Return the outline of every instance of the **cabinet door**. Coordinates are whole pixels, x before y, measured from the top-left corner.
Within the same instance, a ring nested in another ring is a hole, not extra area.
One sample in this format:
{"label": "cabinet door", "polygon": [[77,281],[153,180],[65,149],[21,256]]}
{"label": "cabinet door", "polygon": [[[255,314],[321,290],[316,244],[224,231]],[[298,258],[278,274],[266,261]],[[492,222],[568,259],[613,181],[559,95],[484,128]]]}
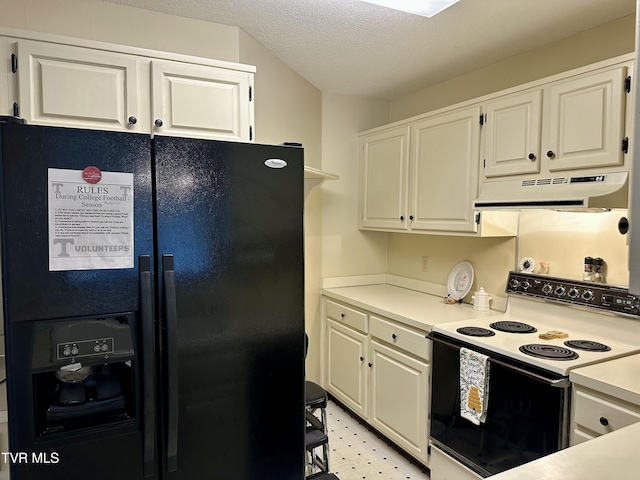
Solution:
{"label": "cabinet door", "polygon": [[427,390],[428,386],[428,368],[426,364],[372,340],[371,345],[371,405],[370,422],[373,426],[411,454],[426,462],[427,458],[427,414],[429,410]]}
{"label": "cabinet door", "polygon": [[620,67],[613,70],[602,72],[552,85],[549,90],[550,101],[548,131],[548,144],[543,144],[544,154],[549,157],[549,171],[586,168],[619,166],[624,163],[622,145],[626,95],[624,91],[624,83],[626,75],[626,67]]}
{"label": "cabinet door", "polygon": [[484,145],[484,174],[486,178],[499,176],[536,173],[540,172],[540,150],[542,90],[534,91],[496,99],[485,104],[486,122],[483,127]]}
{"label": "cabinet door", "polygon": [[359,227],[365,229],[406,230],[408,225],[407,210],[407,198],[409,155],[409,126],[403,125],[380,132],[361,136],[360,141],[360,172]]}
{"label": "cabinet door", "polygon": [[[138,64],[136,58],[129,55],[99,51],[76,47],[23,40],[19,40],[17,44],[19,100],[19,113],[28,123],[121,131],[149,132],[148,126],[138,121],[140,107],[138,103]],[[143,114],[143,118],[148,118],[148,114]]]}
{"label": "cabinet door", "polygon": [[253,74],[220,68],[165,61],[155,61],[151,62],[152,74],[152,129],[156,133],[165,135],[217,139],[235,141],[253,141],[252,128],[250,124],[253,118],[250,88],[253,82]]}
{"label": "cabinet door", "polygon": [[327,350],[327,390],[353,411],[363,417],[367,418],[367,402],[366,395],[367,389],[366,346],[366,336],[328,319],[327,324],[327,336],[326,340]]}
{"label": "cabinet door", "polygon": [[477,197],[480,141],[480,106],[474,106],[430,117],[413,124],[411,128],[411,172],[412,177],[411,202],[411,230],[470,232],[475,232],[477,228],[471,202]]}

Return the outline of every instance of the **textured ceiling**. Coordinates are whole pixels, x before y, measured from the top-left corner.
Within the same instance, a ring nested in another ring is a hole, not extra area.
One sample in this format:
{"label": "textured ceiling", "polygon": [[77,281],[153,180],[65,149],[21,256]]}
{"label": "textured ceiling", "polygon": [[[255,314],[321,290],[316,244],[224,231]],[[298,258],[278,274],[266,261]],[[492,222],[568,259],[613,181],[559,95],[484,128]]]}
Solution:
{"label": "textured ceiling", "polygon": [[463,0],[430,19],[388,9],[356,0],[103,0],[108,2],[239,27],[319,89],[330,92],[393,99],[521,53],[632,14],[635,10],[635,0]]}

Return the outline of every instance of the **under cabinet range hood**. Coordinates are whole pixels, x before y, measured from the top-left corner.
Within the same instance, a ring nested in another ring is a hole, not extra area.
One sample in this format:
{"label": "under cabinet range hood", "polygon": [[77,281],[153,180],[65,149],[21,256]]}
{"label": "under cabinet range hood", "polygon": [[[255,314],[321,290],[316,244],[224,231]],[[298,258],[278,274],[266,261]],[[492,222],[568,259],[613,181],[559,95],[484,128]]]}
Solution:
{"label": "under cabinet range hood", "polygon": [[628,172],[569,176],[551,176],[543,178],[537,178],[484,182],[481,187],[481,193],[474,202],[474,209],[509,209],[542,208],[576,209],[587,208],[626,208],[628,204]]}

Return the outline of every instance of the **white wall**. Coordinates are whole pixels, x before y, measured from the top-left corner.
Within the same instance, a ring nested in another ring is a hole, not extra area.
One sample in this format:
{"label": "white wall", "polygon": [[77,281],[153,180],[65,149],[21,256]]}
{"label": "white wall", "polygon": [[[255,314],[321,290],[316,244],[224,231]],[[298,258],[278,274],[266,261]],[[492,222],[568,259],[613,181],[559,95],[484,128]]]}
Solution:
{"label": "white wall", "polygon": [[525,83],[627,53],[633,52],[635,48],[635,15],[631,15],[571,37],[485,67],[424,89],[391,102],[390,119],[396,121]]}
{"label": "white wall", "polygon": [[93,0],[0,0],[0,26],[17,29],[106,42],[235,62],[239,62],[239,28],[189,19]]}
{"label": "white wall", "polygon": [[386,269],[387,234],[378,232],[362,232],[357,229],[358,164],[357,133],[389,121],[389,105],[386,101],[349,96],[323,93],[323,169],[340,177],[338,181],[327,181],[323,186],[323,206],[322,277],[328,277],[383,273]]}

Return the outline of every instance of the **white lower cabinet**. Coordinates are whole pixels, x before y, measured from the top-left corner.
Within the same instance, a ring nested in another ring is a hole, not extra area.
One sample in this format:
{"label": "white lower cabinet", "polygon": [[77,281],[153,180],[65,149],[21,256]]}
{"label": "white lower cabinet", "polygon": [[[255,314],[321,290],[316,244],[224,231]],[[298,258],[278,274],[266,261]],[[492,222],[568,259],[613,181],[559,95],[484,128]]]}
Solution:
{"label": "white lower cabinet", "polygon": [[427,395],[429,366],[423,361],[417,360],[399,351],[372,340],[370,344],[371,373],[370,378],[370,389],[371,405],[369,418],[372,426],[417,458],[427,459],[427,420],[428,400]]}
{"label": "white lower cabinet", "polygon": [[377,316],[348,305],[325,298],[326,388],[334,397],[405,451],[428,467],[429,362],[431,354],[430,343],[424,332],[383,317]]}
{"label": "white lower cabinet", "polygon": [[367,336],[328,318],[327,323],[327,351],[328,355],[327,368],[327,388],[332,394],[353,411],[363,417],[367,417],[367,371],[365,361]]}
{"label": "white lower cabinet", "polygon": [[593,390],[574,383],[573,386],[571,424],[570,445],[574,445],[611,432],[640,421],[640,405],[633,404],[613,397],[604,393]]}

